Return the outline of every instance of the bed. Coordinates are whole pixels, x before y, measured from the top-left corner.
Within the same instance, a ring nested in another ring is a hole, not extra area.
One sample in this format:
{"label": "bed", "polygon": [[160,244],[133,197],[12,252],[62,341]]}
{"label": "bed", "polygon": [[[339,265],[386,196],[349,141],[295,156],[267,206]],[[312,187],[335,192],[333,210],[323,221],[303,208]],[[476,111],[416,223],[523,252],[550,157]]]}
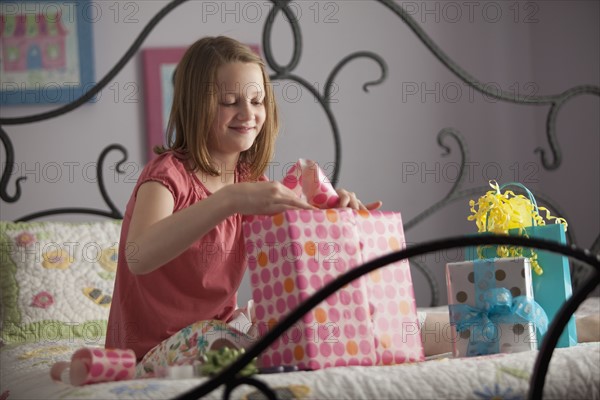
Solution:
{"label": "bed", "polygon": [[[127,147],[113,142],[102,149],[93,149],[96,158],[81,161],[95,168],[94,186],[100,194],[84,204],[72,202],[89,199],[86,194],[73,194],[69,201],[53,208],[19,208],[26,211],[6,219],[4,211],[0,227],[2,327],[0,399],[101,399],[232,398],[259,399],[267,397],[292,399],[385,398],[429,399],[434,398],[562,398],[583,399],[600,398],[600,342],[581,343],[574,347],[553,349],[571,313],[577,318],[600,313],[600,298],[590,295],[600,283],[600,237],[597,224],[591,222],[592,240],[583,246],[575,237],[576,226],[569,226],[567,247],[534,239],[472,236],[473,228],[441,233],[418,240],[406,249],[368,263],[328,285],[288,316],[234,363],[213,378],[202,377],[181,379],[153,378],[73,386],[52,380],[49,371],[54,362],[67,361],[79,347],[103,347],[111,298],[124,199],[113,201],[106,187],[131,177]],[[336,290],[360,276],[396,260],[409,259],[411,268],[430,290],[418,306],[425,312],[446,311],[440,265],[423,256],[478,244],[508,244],[525,245],[553,251],[570,257],[574,296],[563,306],[539,351],[460,358],[447,353],[429,357],[423,362],[383,366],[351,366],[237,377],[240,370],[303,315]],[[394,72],[380,55],[370,51],[353,52],[336,64],[321,89],[294,71],[304,46],[300,29],[299,4],[273,1],[265,14],[261,47],[274,81],[293,82],[310,92],[332,131],[332,153],[322,163],[335,184],[344,176],[344,166],[354,173],[353,161],[342,160],[343,122],[334,105],[339,89],[335,84],[338,73],[351,61],[362,58],[376,63],[380,77],[364,85],[364,90],[373,90]],[[28,191],[37,181],[21,179],[31,173],[15,156],[27,151],[12,144],[23,142],[10,133],[33,123],[52,124],[57,116],[91,112],[85,105],[107,87],[124,66],[141,53],[143,43],[156,28],[169,21],[170,15],[194,6],[185,1],[173,1],[149,15],[122,58],[84,96],[47,112],[0,118],[0,135],[5,155],[0,186],[3,207],[25,202],[36,196]],[[556,139],[557,113],[569,100],[585,95],[600,96],[600,87],[587,84],[574,86],[554,96],[516,95],[481,83],[448,57],[423,29],[415,17],[416,2],[369,1],[392,16],[412,32],[421,50],[431,52],[443,67],[475,91],[502,103],[550,105],[546,118],[546,136],[551,154],[540,158],[545,171],[569,169],[561,164],[561,150],[569,151],[568,144],[562,149]],[[458,178],[448,182],[446,194],[404,224],[405,231],[422,225],[431,215],[445,209],[454,214],[454,204],[484,193],[486,186],[470,185],[467,172],[475,165],[468,160],[467,142],[455,128],[442,128],[435,139],[448,154],[450,141],[459,148]],[[294,37],[290,64],[281,66],[275,59],[272,38],[275,15],[284,15]],[[566,215],[562,207],[542,191],[533,190],[540,202],[558,215]],[[340,4],[329,2],[307,9],[327,20]],[[128,1],[119,15],[123,20],[136,15],[137,3]],[[597,173],[592,171],[591,201],[597,207]],[[214,16],[216,2],[203,2],[202,11]],[[252,2],[245,10],[250,13],[259,3]],[[530,7],[518,10],[534,12],[537,2]],[[420,166],[411,161],[406,167]],[[419,88],[408,84],[405,89]]]}

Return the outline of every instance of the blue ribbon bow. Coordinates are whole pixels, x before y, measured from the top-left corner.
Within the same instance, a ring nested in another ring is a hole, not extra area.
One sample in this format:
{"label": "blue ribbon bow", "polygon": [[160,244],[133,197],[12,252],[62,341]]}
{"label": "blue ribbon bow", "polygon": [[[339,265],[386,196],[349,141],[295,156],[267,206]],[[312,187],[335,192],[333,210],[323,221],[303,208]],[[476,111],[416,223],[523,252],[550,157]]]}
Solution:
{"label": "blue ribbon bow", "polygon": [[543,335],[548,329],[548,318],[542,307],[530,297],[522,296],[513,297],[510,291],[505,288],[491,288],[483,292],[482,308],[475,307],[465,304],[449,304],[450,322],[455,325],[458,333],[471,329],[471,333],[467,352],[467,356],[499,353],[499,345],[498,324],[533,323],[536,329]]}

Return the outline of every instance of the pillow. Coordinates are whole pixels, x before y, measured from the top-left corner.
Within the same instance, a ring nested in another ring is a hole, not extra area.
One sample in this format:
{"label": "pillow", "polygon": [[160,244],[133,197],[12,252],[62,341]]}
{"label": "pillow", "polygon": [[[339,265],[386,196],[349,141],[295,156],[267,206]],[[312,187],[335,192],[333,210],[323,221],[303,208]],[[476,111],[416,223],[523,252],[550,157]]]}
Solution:
{"label": "pillow", "polygon": [[30,222],[24,223],[0,222],[0,325],[1,339],[5,344],[29,342],[52,341],[77,337],[96,342],[105,335],[115,276],[121,220],[111,220],[99,222],[77,223],[53,222]]}

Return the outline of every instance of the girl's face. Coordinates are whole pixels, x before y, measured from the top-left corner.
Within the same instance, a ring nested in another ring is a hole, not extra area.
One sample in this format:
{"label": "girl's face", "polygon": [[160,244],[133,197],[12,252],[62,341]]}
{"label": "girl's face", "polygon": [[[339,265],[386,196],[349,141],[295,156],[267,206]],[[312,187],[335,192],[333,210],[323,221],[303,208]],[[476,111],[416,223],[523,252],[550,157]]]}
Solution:
{"label": "girl's face", "polygon": [[245,151],[251,147],[262,128],[266,115],[264,103],[265,90],[261,68],[258,64],[237,62],[224,65],[218,70],[217,77],[218,83],[217,92],[218,104],[216,117],[213,122],[210,134],[209,150],[213,156],[217,154],[228,155]]}

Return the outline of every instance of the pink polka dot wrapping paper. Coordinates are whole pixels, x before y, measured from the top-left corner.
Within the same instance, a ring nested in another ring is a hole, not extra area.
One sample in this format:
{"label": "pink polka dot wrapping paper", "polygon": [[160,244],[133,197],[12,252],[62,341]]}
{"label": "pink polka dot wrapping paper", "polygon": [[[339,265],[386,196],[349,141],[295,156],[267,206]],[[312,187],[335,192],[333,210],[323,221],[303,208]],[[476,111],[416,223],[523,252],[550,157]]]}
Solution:
{"label": "pink polka dot wrapping paper", "polygon": [[287,172],[282,183],[300,197],[306,199],[309,204],[322,209],[326,209],[334,207],[339,203],[339,196],[324,173],[315,162],[311,160],[299,159]]}
{"label": "pink polka dot wrapping paper", "polygon": [[[492,267],[494,275],[485,278],[495,287],[503,287],[509,290],[514,298],[521,295],[533,298],[531,267],[528,258],[498,258],[484,260],[449,263],[446,266],[446,277],[448,292],[448,304],[467,304],[471,306],[476,306],[475,296],[488,288],[485,280],[477,281],[474,269],[482,265],[477,263],[484,263]],[[512,353],[538,349],[535,328],[532,323],[522,324],[502,324],[497,325],[498,333],[496,337],[489,338],[489,340],[498,341],[498,348],[500,353]],[[448,329],[442,329],[442,340],[451,340],[453,344],[453,355],[458,358],[467,356],[472,330],[471,328],[458,334],[456,330],[456,324],[452,324]]]}
{"label": "pink polka dot wrapping paper", "polygon": [[59,362],[54,364],[51,369],[51,377],[56,380],[61,380],[62,372],[68,370],[69,374],[69,383],[75,386],[78,386],[95,383],[117,381],[133,379],[135,375],[136,358],[135,353],[131,350],[125,349],[81,348],[74,353],[70,362]]}
{"label": "pink polka dot wrapping paper", "polygon": [[[243,228],[255,310],[259,331],[263,333],[318,290],[345,272],[381,255],[400,249],[405,246],[401,214],[381,211],[358,212],[348,209],[312,210],[289,211],[273,216],[245,217]],[[412,283],[408,262],[404,261],[384,267],[354,281],[330,296],[307,314],[260,355],[259,364],[264,367],[295,365],[305,370],[352,365],[383,365],[424,360]]]}

